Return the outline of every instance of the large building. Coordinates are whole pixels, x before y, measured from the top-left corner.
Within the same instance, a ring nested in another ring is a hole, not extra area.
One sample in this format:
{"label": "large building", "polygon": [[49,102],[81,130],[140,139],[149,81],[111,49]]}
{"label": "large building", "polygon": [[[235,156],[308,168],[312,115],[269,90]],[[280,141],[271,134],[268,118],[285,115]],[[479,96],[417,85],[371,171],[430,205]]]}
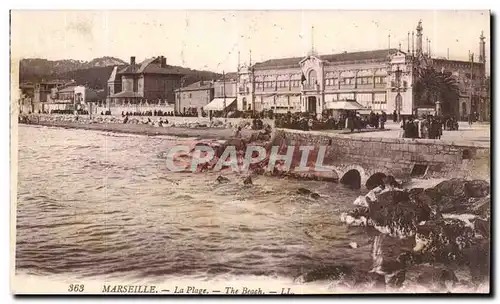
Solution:
{"label": "large building", "polygon": [[159,57],[147,59],[140,63],[136,63],[135,57],[131,57],[130,61],[130,65],[120,70],[115,67],[108,81],[107,92],[107,98],[111,106],[134,106],[147,104],[152,105],[174,103],[175,97],[174,90],[180,87],[181,79],[183,75],[178,69],[167,65],[165,57],[159,55]]}
{"label": "large building", "polygon": [[239,110],[272,110],[276,113],[290,112],[304,112],[319,113],[335,107],[333,103],[343,100],[355,100],[367,108],[376,111],[396,112],[402,115],[413,115],[420,106],[415,96],[414,88],[417,78],[417,67],[430,66],[438,71],[451,73],[459,84],[460,92],[460,100],[452,101],[460,105],[460,113],[451,113],[463,117],[470,113],[479,112],[482,118],[486,118],[489,111],[488,95],[485,88],[485,38],[481,33],[478,62],[474,62],[472,54],[470,62],[431,57],[429,45],[424,50],[422,22],[419,22],[416,31],[416,45],[411,51],[409,42],[407,52],[400,49],[390,49],[326,55],[320,55],[312,51],[305,57],[274,59],[238,68],[238,91],[237,102]]}

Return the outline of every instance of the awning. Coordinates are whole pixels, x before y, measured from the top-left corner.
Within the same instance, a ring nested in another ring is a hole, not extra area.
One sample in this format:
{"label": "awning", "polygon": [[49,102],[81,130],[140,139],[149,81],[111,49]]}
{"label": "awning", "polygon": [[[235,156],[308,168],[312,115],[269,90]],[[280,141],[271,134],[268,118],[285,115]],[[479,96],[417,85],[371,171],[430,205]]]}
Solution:
{"label": "awning", "polygon": [[226,108],[230,106],[236,99],[237,98],[214,98],[211,102],[203,107],[204,110],[211,110],[220,111],[224,110],[224,99],[225,101]]}
{"label": "awning", "polygon": [[358,110],[367,109],[356,101],[334,101],[332,102],[328,102],[326,106],[327,109],[342,110]]}

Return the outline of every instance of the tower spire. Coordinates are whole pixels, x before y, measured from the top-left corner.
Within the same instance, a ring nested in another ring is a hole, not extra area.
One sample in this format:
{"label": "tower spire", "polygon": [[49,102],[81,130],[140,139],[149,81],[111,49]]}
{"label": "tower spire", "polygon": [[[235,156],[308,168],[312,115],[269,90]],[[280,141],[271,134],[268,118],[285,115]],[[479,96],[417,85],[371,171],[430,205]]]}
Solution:
{"label": "tower spire", "polygon": [[410,33],[408,30],[407,39],[407,52],[410,53]]}
{"label": "tower spire", "polygon": [[249,53],[249,65],[251,68],[252,64],[252,52],[250,48]]}
{"label": "tower spire", "polygon": [[240,51],[238,51],[238,73],[240,70]]}
{"label": "tower spire", "polygon": [[479,62],[484,63],[486,62],[485,53],[485,37],[483,31],[481,31],[480,40],[479,57]]}
{"label": "tower spire", "polygon": [[416,31],[417,40],[416,43],[416,51],[417,55],[422,54],[423,52],[423,37],[422,33],[423,29],[422,24],[422,20],[420,20],[417,26]]}
{"label": "tower spire", "polygon": [[414,41],[415,43],[414,38],[414,31],[412,31],[412,54],[415,55],[415,50]]}
{"label": "tower spire", "polygon": [[313,55],[314,53],[314,26],[312,26],[311,29],[311,49]]}

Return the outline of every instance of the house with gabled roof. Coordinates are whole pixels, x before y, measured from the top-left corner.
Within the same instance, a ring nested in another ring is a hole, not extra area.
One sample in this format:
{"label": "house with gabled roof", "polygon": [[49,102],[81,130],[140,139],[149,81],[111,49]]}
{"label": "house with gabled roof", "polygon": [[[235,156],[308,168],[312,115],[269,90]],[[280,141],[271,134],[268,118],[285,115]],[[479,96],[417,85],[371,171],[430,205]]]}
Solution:
{"label": "house with gabled roof", "polygon": [[147,59],[140,63],[136,63],[136,59],[133,55],[130,59],[130,64],[122,69],[114,68],[108,80],[107,93],[107,99],[112,105],[119,106],[146,104],[161,104],[174,103],[175,97],[174,90],[181,86],[181,79],[184,75],[178,68],[167,65],[165,56],[160,56]]}

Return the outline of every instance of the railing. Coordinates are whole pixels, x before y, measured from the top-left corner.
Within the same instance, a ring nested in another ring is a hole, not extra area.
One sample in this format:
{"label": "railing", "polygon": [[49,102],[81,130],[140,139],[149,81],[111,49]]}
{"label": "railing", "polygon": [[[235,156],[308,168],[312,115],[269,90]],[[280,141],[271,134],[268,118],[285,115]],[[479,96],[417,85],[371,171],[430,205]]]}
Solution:
{"label": "railing", "polygon": [[263,91],[268,92],[272,91],[276,91],[276,88],[274,87],[265,87]]}
{"label": "railing", "polygon": [[303,89],[306,90],[317,90],[319,89],[319,85],[315,84],[310,84],[306,83],[304,84],[303,85]]}

